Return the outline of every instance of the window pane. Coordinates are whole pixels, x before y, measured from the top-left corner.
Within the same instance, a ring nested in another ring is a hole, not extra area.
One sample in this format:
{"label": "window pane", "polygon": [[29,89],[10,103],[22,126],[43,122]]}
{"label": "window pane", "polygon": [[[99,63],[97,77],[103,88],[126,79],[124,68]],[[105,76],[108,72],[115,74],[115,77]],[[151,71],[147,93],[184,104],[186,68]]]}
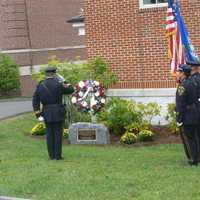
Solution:
{"label": "window pane", "polygon": [[156,0],[143,0],[143,4],[145,5],[150,4],[156,4]]}
{"label": "window pane", "polygon": [[158,0],[158,3],[167,3],[167,0]]}
{"label": "window pane", "polygon": [[152,4],[161,3],[165,3],[168,1],[166,0],[143,0],[143,4],[145,5]]}

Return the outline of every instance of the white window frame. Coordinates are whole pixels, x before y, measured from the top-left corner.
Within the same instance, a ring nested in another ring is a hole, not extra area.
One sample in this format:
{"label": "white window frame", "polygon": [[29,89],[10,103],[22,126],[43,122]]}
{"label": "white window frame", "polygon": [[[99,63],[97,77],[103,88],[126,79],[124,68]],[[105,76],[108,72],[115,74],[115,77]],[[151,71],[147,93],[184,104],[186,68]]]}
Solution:
{"label": "white window frame", "polygon": [[83,22],[79,22],[81,23],[74,23],[73,22],[72,27],[77,28],[78,28],[78,35],[81,36],[85,36],[85,23]]}
{"label": "white window frame", "polygon": [[149,8],[163,7],[167,7],[168,5],[168,3],[159,3],[146,5],[142,2],[144,2],[144,0],[139,0],[139,5],[140,9]]}

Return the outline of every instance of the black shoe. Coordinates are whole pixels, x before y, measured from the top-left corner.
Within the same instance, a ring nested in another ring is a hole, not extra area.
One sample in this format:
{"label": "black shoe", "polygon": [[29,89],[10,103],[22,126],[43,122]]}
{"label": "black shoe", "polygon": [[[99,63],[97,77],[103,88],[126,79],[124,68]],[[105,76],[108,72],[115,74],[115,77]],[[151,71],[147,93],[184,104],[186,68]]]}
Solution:
{"label": "black shoe", "polygon": [[54,158],[57,160],[64,160],[64,158],[62,157],[58,157],[60,158]]}
{"label": "black shoe", "polygon": [[188,164],[192,166],[198,166],[198,162],[196,161],[188,161]]}

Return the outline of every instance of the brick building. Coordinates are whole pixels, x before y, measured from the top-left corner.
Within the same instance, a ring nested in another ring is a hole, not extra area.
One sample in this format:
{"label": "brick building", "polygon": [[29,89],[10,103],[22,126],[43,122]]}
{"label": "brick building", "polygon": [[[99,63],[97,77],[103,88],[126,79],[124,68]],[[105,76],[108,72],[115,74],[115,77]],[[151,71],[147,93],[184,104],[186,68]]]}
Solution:
{"label": "brick building", "polygon": [[65,22],[70,18],[79,14],[80,10],[83,6],[83,0],[61,0],[57,1],[53,0],[43,0],[39,1],[27,0],[0,0],[0,48],[4,54],[6,53],[12,56],[20,66],[22,89],[22,95],[31,95],[32,91],[35,86],[35,82],[30,77],[31,70],[37,70],[39,65],[47,63],[48,58],[54,55],[61,59],[72,59],[79,57],[85,60],[86,58],[85,42],[84,36],[79,36],[77,28],[72,28],[72,25]]}
{"label": "brick building", "polygon": [[[87,43],[88,57],[94,57],[98,55],[102,56],[111,64],[112,68],[118,75],[120,80],[118,84],[113,87],[117,88],[171,88],[175,87],[175,82],[170,73],[170,69],[167,51],[167,40],[165,32],[165,25],[167,6],[167,0],[90,0],[86,0],[85,10],[86,26]],[[193,43],[200,56],[200,2],[195,0],[181,0],[181,9]]]}
{"label": "brick building", "polygon": [[[176,84],[170,73],[170,67],[167,50],[168,46],[165,29],[167,5],[167,0],[85,0],[85,14],[86,38],[88,57],[102,56],[109,62],[113,70],[118,74],[119,82],[110,90],[109,95],[133,99],[144,103],[152,101],[156,102],[163,106],[162,118],[156,119],[155,123],[165,123],[164,117],[168,103],[174,102],[175,90]],[[200,56],[200,1],[194,0],[180,0],[181,4],[181,11],[185,20],[192,42],[199,56]]]}

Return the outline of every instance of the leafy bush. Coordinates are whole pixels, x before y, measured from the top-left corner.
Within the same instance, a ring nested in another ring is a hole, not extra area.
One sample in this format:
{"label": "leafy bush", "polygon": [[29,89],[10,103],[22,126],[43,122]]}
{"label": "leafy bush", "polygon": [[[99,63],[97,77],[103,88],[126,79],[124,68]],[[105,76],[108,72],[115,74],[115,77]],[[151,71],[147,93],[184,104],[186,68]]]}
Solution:
{"label": "leafy bush", "polygon": [[137,139],[140,141],[151,141],[153,139],[154,133],[152,131],[148,130],[142,130],[142,132],[141,130],[137,136]]}
{"label": "leafy bush", "polygon": [[105,124],[111,131],[112,132],[116,134],[123,134],[125,131],[125,127],[126,127],[134,122],[138,122],[138,123],[142,121],[142,117],[140,112],[135,109],[136,107],[136,103],[133,101],[126,100],[114,97],[113,97],[111,98],[110,98],[105,106],[97,115],[97,121]]}
{"label": "leafy bush", "polygon": [[141,103],[137,103],[131,100],[127,100],[115,97],[111,97],[107,102],[104,108],[97,114],[97,118],[98,122],[104,123],[110,130],[112,132],[116,134],[122,134],[126,131],[131,132],[135,134],[137,134],[142,130],[146,130],[150,129],[150,121],[151,123],[153,117],[160,114],[161,106],[155,103],[150,103],[146,105]]}
{"label": "leafy bush", "polygon": [[149,124],[153,123],[152,122],[153,117],[160,115],[161,109],[162,107],[156,103],[155,102],[151,102],[147,104],[138,103],[138,108],[142,114],[143,118],[148,121]]}
{"label": "leafy bush", "polygon": [[0,54],[0,91],[1,95],[5,95],[9,93],[9,92],[18,91],[20,87],[20,78],[19,69],[18,65],[14,63],[14,62],[8,55]]}
{"label": "leafy bush", "polygon": [[177,125],[176,118],[175,105],[174,103],[170,103],[169,105],[168,103],[168,112],[166,118],[166,119],[169,123],[169,128],[171,132],[175,134],[179,134],[180,132],[180,130],[178,126]]}
{"label": "leafy bush", "polygon": [[69,134],[68,129],[64,129],[63,133],[63,137],[67,139],[69,138]]}
{"label": "leafy bush", "polygon": [[134,122],[129,125],[126,127],[126,131],[134,133],[136,135],[138,135],[140,131],[144,130],[148,130],[150,129],[150,125],[147,121],[143,121],[139,123],[138,122]]}
{"label": "leafy bush", "polygon": [[43,122],[39,122],[41,123],[36,124],[32,129],[30,133],[32,134],[30,135],[45,135],[46,133],[46,128],[44,123]]}
{"label": "leafy bush", "polygon": [[128,145],[135,143],[137,139],[136,135],[134,133],[130,132],[127,132],[121,137],[120,142],[122,144],[130,144]]}
{"label": "leafy bush", "polygon": [[[57,69],[58,73],[62,75],[65,79],[73,85],[77,84],[79,81],[83,80],[92,79],[101,82],[104,86],[106,89],[111,84],[116,83],[117,79],[117,77],[111,70],[109,66],[102,58],[99,57],[95,58],[95,59],[80,63],[81,62],[71,62],[69,61],[61,62],[57,59],[54,58],[49,61],[48,65],[57,67]],[[34,73],[32,74],[33,78],[39,81],[44,80],[45,76],[44,70],[46,66],[43,66],[40,71],[39,73]]]}

